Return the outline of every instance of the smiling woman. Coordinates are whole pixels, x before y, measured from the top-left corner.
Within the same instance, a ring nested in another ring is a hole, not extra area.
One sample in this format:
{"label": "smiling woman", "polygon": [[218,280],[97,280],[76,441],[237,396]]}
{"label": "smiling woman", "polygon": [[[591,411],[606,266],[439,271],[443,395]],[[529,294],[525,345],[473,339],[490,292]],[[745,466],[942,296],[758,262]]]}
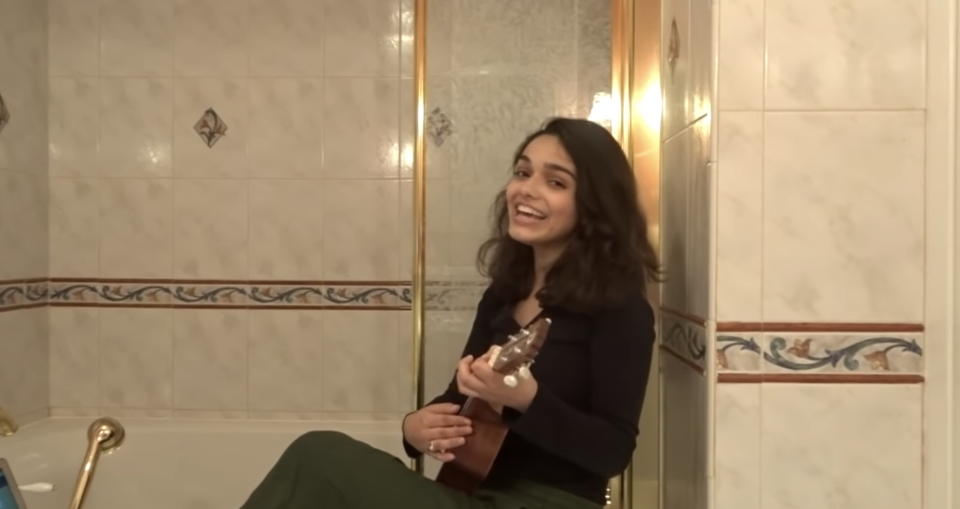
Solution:
{"label": "smiling woman", "polygon": [[596,311],[611,301],[616,301],[638,286],[662,279],[656,253],[649,241],[647,221],[637,202],[637,188],[633,171],[621,147],[608,131],[594,122],[582,119],[554,118],[527,138],[517,149],[512,178],[494,202],[495,220],[493,235],[480,249],[477,260],[481,272],[492,279],[494,291],[504,299],[525,299],[534,287],[536,275],[528,269],[532,263],[551,271],[538,297],[545,303],[563,303],[568,308],[588,312]]}
{"label": "smiling woman", "polygon": [[[646,283],[659,278],[659,268],[647,235],[646,220],[637,202],[634,177],[622,148],[605,128],[587,120],[556,118],[525,139],[514,155],[513,176],[496,200],[497,213],[492,236],[480,249],[477,260],[491,280],[481,299],[456,372],[446,389],[428,404],[406,416],[402,425],[404,451],[411,458],[429,457],[448,464],[469,451],[461,448],[475,432],[482,439],[483,427],[462,411],[469,397],[481,399],[500,412],[492,416],[508,429],[493,463],[478,489],[423,477],[390,456],[341,433],[310,432],[294,440],[241,509],[373,509],[395,507],[398,499],[410,506],[443,509],[599,509],[604,505],[608,480],[624,472],[635,450],[655,339],[654,314],[645,294]],[[487,355],[540,316],[552,324],[528,373],[511,381],[487,364]]]}

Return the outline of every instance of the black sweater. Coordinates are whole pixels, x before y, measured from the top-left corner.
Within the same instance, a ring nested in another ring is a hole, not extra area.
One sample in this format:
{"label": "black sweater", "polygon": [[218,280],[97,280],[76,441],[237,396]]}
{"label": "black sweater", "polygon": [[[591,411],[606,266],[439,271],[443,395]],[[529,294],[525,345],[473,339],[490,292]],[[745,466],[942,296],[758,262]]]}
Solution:
{"label": "black sweater", "polygon": [[[547,307],[542,315],[552,319],[548,336],[531,370],[539,385],[538,392],[525,413],[506,407],[503,418],[510,423],[510,430],[489,477],[500,479],[524,479],[551,486],[604,505],[606,488],[609,479],[622,473],[629,463],[636,445],[640,415],[649,375],[655,338],[654,313],[644,295],[638,290],[617,306],[591,317]],[[498,301],[488,288],[480,301],[472,329],[462,355],[482,356],[493,343],[501,344],[520,327],[513,317],[512,304]],[[449,402],[464,404],[466,397],[459,394],[455,377],[447,390],[429,403]],[[421,454],[404,439],[405,452],[413,459]]]}

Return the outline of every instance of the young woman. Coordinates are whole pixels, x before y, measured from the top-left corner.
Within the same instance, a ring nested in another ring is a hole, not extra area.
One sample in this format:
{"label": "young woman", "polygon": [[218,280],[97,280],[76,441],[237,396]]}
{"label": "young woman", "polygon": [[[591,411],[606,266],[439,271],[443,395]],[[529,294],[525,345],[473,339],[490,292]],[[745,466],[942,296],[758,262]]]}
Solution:
{"label": "young woman", "polygon": [[[472,429],[469,421],[457,413],[467,397],[480,398],[499,408],[511,429],[484,488],[469,496],[417,474],[391,455],[335,432],[309,432],[294,441],[241,509],[391,509],[405,507],[424,509],[594,509],[604,505],[607,481],[625,470],[633,454],[655,339],[654,314],[645,296],[645,284],[659,280],[658,260],[647,236],[647,222],[637,202],[636,182],[628,161],[616,140],[603,128],[587,120],[556,118],[528,137],[517,150],[511,179],[496,200],[493,236],[479,249],[478,264],[491,281],[480,302],[456,375],[447,390],[421,409],[406,416],[403,423],[403,444],[410,458],[425,454],[443,462],[452,460]],[[541,315],[552,319],[549,333],[531,370],[533,376],[510,388],[486,363],[487,350]]]}

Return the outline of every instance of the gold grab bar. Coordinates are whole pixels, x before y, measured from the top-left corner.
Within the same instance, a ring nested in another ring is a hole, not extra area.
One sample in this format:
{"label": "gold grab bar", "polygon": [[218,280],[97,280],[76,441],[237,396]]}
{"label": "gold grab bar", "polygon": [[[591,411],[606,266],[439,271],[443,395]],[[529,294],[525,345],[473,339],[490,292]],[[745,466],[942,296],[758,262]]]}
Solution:
{"label": "gold grab bar", "polygon": [[103,417],[94,421],[88,429],[89,444],[77,480],[70,503],[70,509],[80,509],[96,467],[100,454],[104,453],[109,454],[122,445],[125,437],[125,430],[118,420],[108,417]]}

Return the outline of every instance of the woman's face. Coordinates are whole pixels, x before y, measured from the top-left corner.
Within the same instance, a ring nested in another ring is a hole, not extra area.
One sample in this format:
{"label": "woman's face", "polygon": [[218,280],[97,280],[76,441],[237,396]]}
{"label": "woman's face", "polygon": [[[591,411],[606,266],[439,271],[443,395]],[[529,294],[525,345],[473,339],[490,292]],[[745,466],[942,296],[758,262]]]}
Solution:
{"label": "woman's face", "polygon": [[576,170],[569,156],[558,139],[552,135],[541,135],[529,143],[516,163],[513,176],[506,187],[506,197],[510,221],[509,234],[513,239],[536,248],[563,248],[573,231],[576,223],[575,193],[576,187]]}

